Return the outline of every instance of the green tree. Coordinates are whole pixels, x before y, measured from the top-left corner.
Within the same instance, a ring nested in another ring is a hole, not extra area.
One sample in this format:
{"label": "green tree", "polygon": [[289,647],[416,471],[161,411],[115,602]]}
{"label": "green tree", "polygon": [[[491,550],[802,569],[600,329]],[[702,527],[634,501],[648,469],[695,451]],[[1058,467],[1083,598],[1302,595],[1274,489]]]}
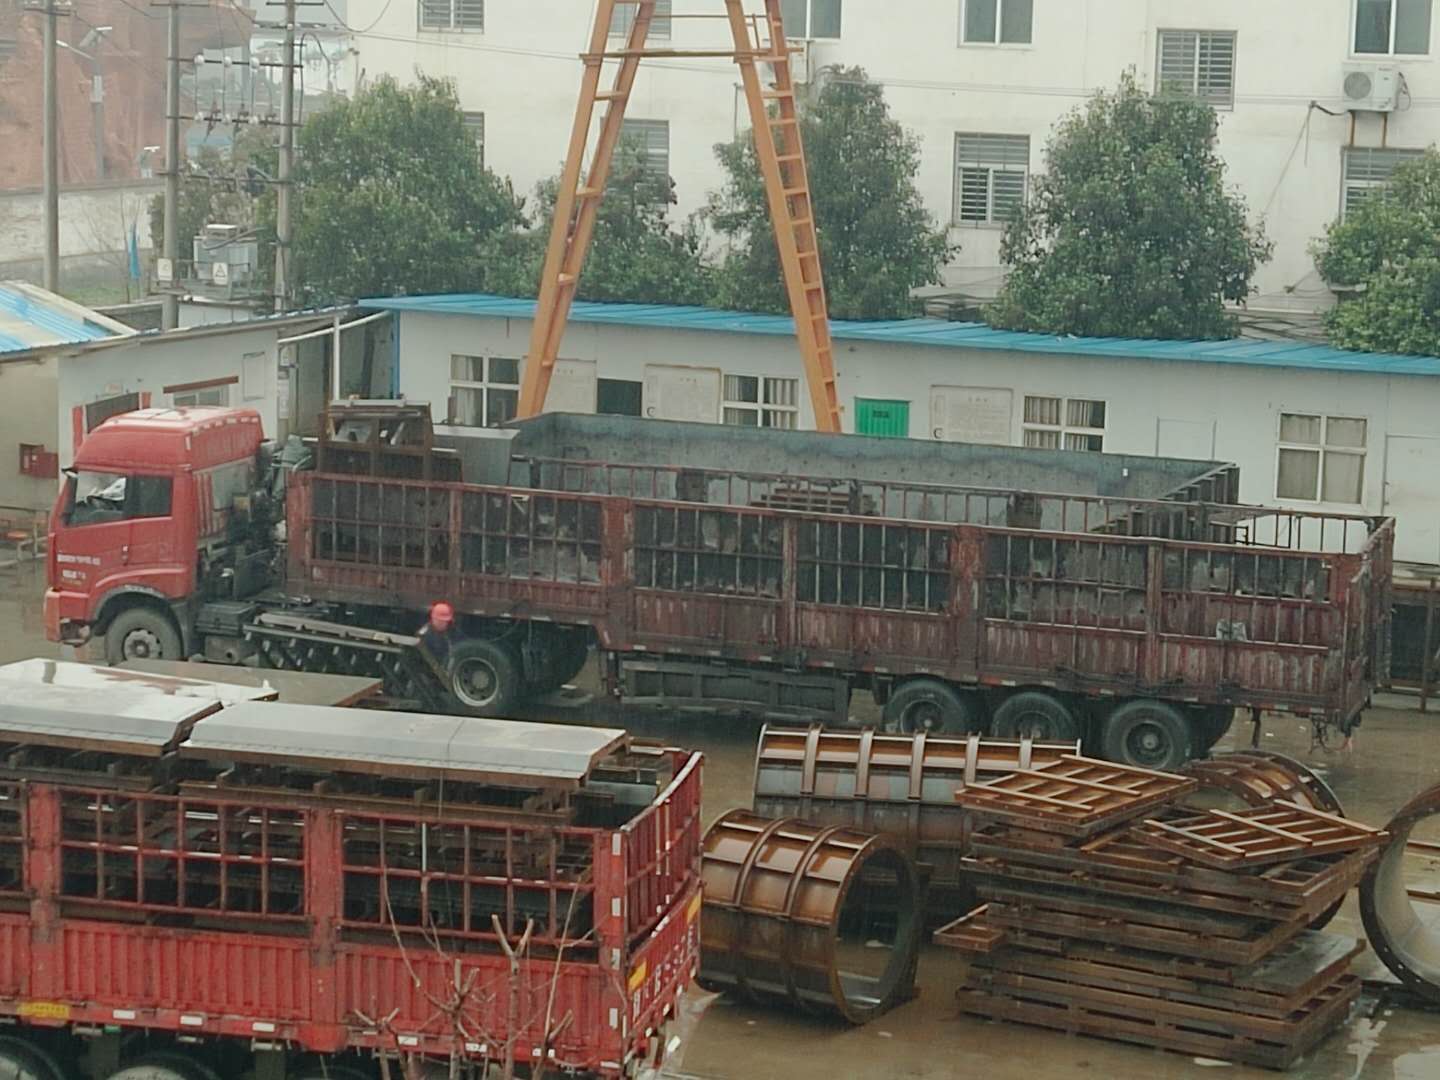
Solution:
{"label": "green tree", "polygon": [[1433,148],[1420,157],[1397,168],[1386,191],[1365,199],[1331,227],[1315,250],[1318,270],[1329,285],[1355,293],[1327,313],[1326,325],[1330,341],[1340,348],[1440,356],[1440,153]]}
{"label": "green tree", "polygon": [[[641,147],[628,141],[618,148],[578,290],[579,299],[677,304],[703,304],[709,302],[713,275],[706,262],[701,230],[693,220],[676,227],[670,223],[670,210],[676,202],[674,180],[647,167]],[[497,235],[487,250],[486,282],[489,289],[509,296],[536,296],[559,187],[559,177],[553,177],[538,184],[526,233]]]}
{"label": "green tree", "polygon": [[1216,151],[1217,117],[1210,105],[1184,96],[1150,96],[1127,74],[1115,92],[1103,92],[1061,121],[1047,148],[1047,172],[1034,178],[1030,195],[1006,227],[1000,257],[1012,270],[986,317],[996,327],[1063,334],[1171,339],[1222,338],[1234,335],[1236,322],[1224,302],[1241,303],[1252,293],[1252,277],[1273,250],[1261,225],[1249,225],[1243,198],[1225,186],[1225,168]]}
{"label": "green tree", "polygon": [[[879,319],[912,315],[919,309],[911,294],[916,288],[941,282],[941,271],[955,250],[924,206],[915,184],[920,162],[919,142],[891,117],[882,86],[869,81],[862,69],[854,68],[831,71],[818,94],[801,104],[801,126],[830,311],[836,318]],[[750,133],[715,149],[726,176],[723,188],[712,195],[706,214],[712,227],[729,241],[729,250],[717,271],[715,302],[736,310],[789,312],[762,176]]]}
{"label": "green tree", "polygon": [[294,241],[294,273],[307,300],[317,302],[402,293],[472,291],[487,287],[482,247],[521,224],[521,206],[507,184],[481,165],[451,83],[422,76],[416,86],[404,88],[386,76],[308,119],[299,131]]}

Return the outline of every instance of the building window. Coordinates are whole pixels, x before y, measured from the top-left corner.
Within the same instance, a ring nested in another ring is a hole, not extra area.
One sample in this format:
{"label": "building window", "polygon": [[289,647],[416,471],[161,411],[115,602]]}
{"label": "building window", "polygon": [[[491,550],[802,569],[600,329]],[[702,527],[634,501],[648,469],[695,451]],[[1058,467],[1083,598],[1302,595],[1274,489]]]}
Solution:
{"label": "building window", "polygon": [[956,172],[953,217],[956,224],[1005,224],[1025,197],[1030,153],[1029,136],[968,133],[956,135]]}
{"label": "building window", "polygon": [[796,39],[837,38],[841,37],[842,0],[782,0],[782,18],[787,37]]}
{"label": "building window", "polygon": [[[648,35],[648,39],[670,39],[672,31],[672,0],[657,0]],[[609,32],[612,37],[628,37],[635,20],[637,5],[621,3],[616,6],[613,13]]]}
{"label": "building window", "polygon": [[1422,156],[1424,151],[1409,149],[1345,148],[1343,154],[1342,217],[1352,212],[1364,201],[1387,187],[1396,168],[1405,162]]}
{"label": "building window", "polygon": [[1429,53],[1433,0],[1356,0],[1354,44],[1354,53],[1369,55],[1424,55]]}
{"label": "building window", "polygon": [[1236,41],[1235,32],[1173,30],[1163,30],[1158,33],[1157,92],[1193,96],[1218,108],[1233,109]]}
{"label": "building window", "polygon": [[484,27],[484,0],[419,0],[419,24],[421,30],[444,31],[481,31]]}
{"label": "building window", "polygon": [[450,423],[460,426],[477,427],[496,427],[515,417],[517,411],[520,377],[520,360],[511,358],[451,355],[451,388]]}
{"label": "building window", "polygon": [[230,405],[229,384],[194,389],[194,390],[173,394],[171,400],[174,408],[203,406],[226,407]]}
{"label": "building window", "polygon": [[639,150],[642,155],[646,172],[658,178],[668,179],[670,175],[669,158],[669,122],[664,120],[626,119],[622,121],[621,137],[623,141]]}
{"label": "building window", "polygon": [[1023,430],[1025,447],[1101,452],[1104,448],[1104,432],[1106,420],[1106,402],[1096,400],[1027,396],[1025,400]]}
{"label": "building window", "polygon": [[600,415],[619,415],[639,417],[643,412],[643,385],[642,381],[597,378],[596,412]]}
{"label": "building window", "polygon": [[1365,419],[1304,414],[1281,414],[1280,422],[1276,493],[1281,499],[1356,505],[1363,501],[1363,480],[1367,438],[1367,423]]}
{"label": "building window", "polygon": [[485,168],[485,112],[466,111],[462,114],[464,128],[474,142],[478,162],[481,168]]}
{"label": "building window", "polygon": [[965,44],[1028,44],[1032,42],[1033,15],[1034,0],[963,0],[962,39]]}
{"label": "building window", "polygon": [[798,421],[798,379],[726,375],[724,382],[723,423],[742,426],[796,429]]}

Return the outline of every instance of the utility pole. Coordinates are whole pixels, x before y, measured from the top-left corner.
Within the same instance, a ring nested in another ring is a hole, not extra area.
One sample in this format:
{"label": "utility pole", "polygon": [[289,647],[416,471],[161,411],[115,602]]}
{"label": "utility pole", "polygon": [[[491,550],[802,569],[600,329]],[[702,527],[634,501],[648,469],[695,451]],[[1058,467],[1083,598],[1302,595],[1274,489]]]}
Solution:
{"label": "utility pole", "polygon": [[162,328],[168,330],[178,328],[178,313],[179,241],[178,206],[181,171],[180,144],[180,20],[181,0],[168,0],[168,24],[166,106],[166,163],[163,220],[163,260],[168,266],[168,282],[165,274],[159,275],[164,292],[162,298]]}
{"label": "utility pole", "polygon": [[42,174],[44,243],[43,262],[43,287],[52,292],[59,292],[59,178],[57,68],[58,15],[57,0],[46,0],[39,9],[44,15],[43,38],[43,167]]}
{"label": "utility pole", "polygon": [[294,153],[295,29],[298,17],[296,0],[285,0],[285,19],[282,70],[281,139],[279,151],[276,246],[274,283],[275,311],[282,312],[288,309],[292,283],[290,271],[292,232],[292,207],[291,190]]}

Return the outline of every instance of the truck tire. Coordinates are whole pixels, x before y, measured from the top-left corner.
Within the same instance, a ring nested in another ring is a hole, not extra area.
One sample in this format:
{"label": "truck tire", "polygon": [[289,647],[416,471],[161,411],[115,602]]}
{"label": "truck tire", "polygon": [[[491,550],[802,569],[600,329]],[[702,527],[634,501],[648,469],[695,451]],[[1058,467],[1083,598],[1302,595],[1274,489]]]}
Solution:
{"label": "truck tire", "polygon": [[519,659],[510,647],[498,641],[473,639],[458,643],[451,649],[448,666],[451,678],[451,695],[461,714],[483,717],[504,718],[523,699],[525,686]]}
{"label": "truck tire", "polygon": [[1195,755],[1197,733],[1191,721],[1174,706],[1157,700],[1139,699],[1127,702],[1116,708],[1105,723],[1102,741],[1104,757],[1114,762],[1157,771],[1174,771]]}
{"label": "truck tire", "polygon": [[892,691],[882,713],[886,730],[907,734],[927,733],[951,735],[966,734],[982,730],[984,725],[983,707],[975,695],[962,691],[941,680],[932,678],[917,678],[904,683]]}
{"label": "truck tire", "polygon": [[1201,707],[1192,711],[1191,716],[1196,725],[1195,746],[1196,756],[1209,752],[1229,730],[1233,723],[1235,711],[1233,706],[1216,705]]}
{"label": "truck tire", "polygon": [[112,620],[105,634],[105,651],[107,663],[113,666],[127,660],[137,659],[160,660],[184,660],[181,634],[172,619],[166,614],[149,607],[132,607],[123,611]]}
{"label": "truck tire", "polygon": [[40,1047],[24,1039],[11,1036],[0,1037],[0,1080],[64,1080],[65,1074],[61,1067]]}
{"label": "truck tire", "polygon": [[177,1051],[160,1051],[142,1057],[110,1074],[107,1080],[219,1080],[217,1073],[203,1062]]}
{"label": "truck tire", "polygon": [[532,694],[548,694],[571,682],[583,669],[589,658],[589,636],[586,630],[555,630],[535,653],[540,662],[535,670],[527,672],[527,685]]}
{"label": "truck tire", "polygon": [[1047,692],[1031,690],[1013,694],[996,709],[993,729],[996,737],[1011,739],[1029,738],[1040,741],[1074,742],[1083,738],[1083,726],[1080,720],[1063,700]]}

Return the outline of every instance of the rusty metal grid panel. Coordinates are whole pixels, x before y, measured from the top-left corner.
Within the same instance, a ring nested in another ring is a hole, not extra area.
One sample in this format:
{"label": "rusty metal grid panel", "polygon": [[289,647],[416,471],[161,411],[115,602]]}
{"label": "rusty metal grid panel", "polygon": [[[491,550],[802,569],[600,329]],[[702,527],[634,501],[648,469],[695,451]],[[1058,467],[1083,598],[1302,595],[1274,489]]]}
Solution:
{"label": "rusty metal grid panel", "polygon": [[303,810],[227,800],[63,787],[58,789],[61,815],[60,848],[65,867],[60,894],[65,900],[99,908],[202,915],[223,914],[236,921],[302,922],[306,914],[306,821]]}
{"label": "rusty metal grid panel", "polygon": [[690,654],[721,650],[749,658],[772,655],[783,645],[784,607],[779,601],[689,593],[637,590],[629,595],[633,618],[633,633],[638,643],[651,647],[675,646]]}
{"label": "rusty metal grid panel", "polygon": [[797,522],[796,598],[799,603],[886,611],[939,613],[950,609],[953,529],[896,523],[892,521],[806,517]]}
{"label": "rusty metal grid panel", "polygon": [[1225,549],[1164,544],[1161,551],[1162,577],[1161,633],[1172,635],[1271,645],[1326,646],[1334,640],[1339,623],[1336,600],[1337,572],[1347,560],[1333,556],[1270,551],[1261,549]]}
{"label": "rusty metal grid panel", "polygon": [[25,895],[25,858],[26,850],[25,835],[26,803],[24,789],[19,783],[2,783],[0,787],[0,895]]}
{"label": "rusty metal grid panel", "polygon": [[784,522],[778,515],[749,511],[678,504],[638,503],[634,504],[633,579],[636,588],[735,597],[780,600],[782,592],[785,551]]}
{"label": "rusty metal grid panel", "polygon": [[701,756],[692,753],[655,803],[620,829],[625,858],[625,873],[627,932],[631,942],[649,933],[673,908],[682,895],[693,888],[698,880],[701,838],[700,813],[701,779]]}
{"label": "rusty metal grid panel", "polygon": [[1320,855],[1359,850],[1377,851],[1387,837],[1383,830],[1374,829],[1354,821],[1291,803],[1276,803],[1269,807],[1252,807],[1233,812],[1213,808],[1194,815],[1142,822],[1133,831],[1150,844],[1206,866],[1228,870],[1239,870]]}
{"label": "rusty metal grid panel", "polygon": [[216,1016],[255,1016],[277,1021],[304,1021],[311,1018],[313,985],[308,942],[306,938],[140,928],[119,923],[66,920],[61,929],[61,952],[73,961],[65,964],[59,993],[60,999],[126,1009],[171,1009],[200,1012]]}
{"label": "rusty metal grid panel", "polygon": [[532,942],[593,954],[597,944],[590,934],[596,923],[594,869],[600,834],[595,830],[505,824],[444,822],[392,815],[346,813],[341,816],[343,859],[343,926],[377,928],[389,933],[425,935],[496,942],[495,917],[510,940],[518,940],[532,921]]}
{"label": "rusty metal grid panel", "polygon": [[1150,543],[1133,539],[1070,537],[1003,532],[986,536],[984,559],[984,616],[989,619],[1057,627],[1144,632],[1148,627],[1146,600],[1149,583],[1147,565]]}
{"label": "rusty metal grid panel", "polygon": [[960,620],[940,614],[884,612],[805,604],[795,605],[795,643],[813,664],[860,671],[889,670],[904,673],[923,673],[929,671],[958,678],[974,674],[973,657],[962,656],[957,644],[960,633]]}
{"label": "rusty metal grid panel", "polygon": [[1196,780],[1077,756],[1067,756],[1041,769],[1018,770],[984,784],[971,785],[955,793],[957,802],[980,817],[1071,837],[1085,838],[1177,800],[1197,788]]}

